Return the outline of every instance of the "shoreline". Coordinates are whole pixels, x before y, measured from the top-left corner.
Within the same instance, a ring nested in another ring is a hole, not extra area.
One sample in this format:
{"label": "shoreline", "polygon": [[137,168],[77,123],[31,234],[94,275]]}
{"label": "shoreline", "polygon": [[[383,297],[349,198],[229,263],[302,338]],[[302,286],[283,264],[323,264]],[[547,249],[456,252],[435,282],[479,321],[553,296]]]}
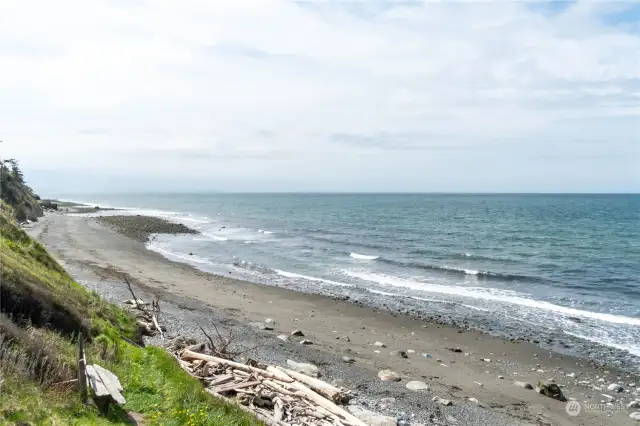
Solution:
{"label": "shoreline", "polygon": [[[195,310],[213,309],[245,326],[252,322],[262,322],[266,317],[276,319],[276,331],[268,332],[267,340],[274,344],[280,344],[275,337],[279,332],[289,332],[295,328],[303,329],[315,344],[307,348],[291,343],[296,353],[301,352],[308,359],[323,353],[319,358],[328,364],[340,363],[340,356],[345,353],[357,360],[354,368],[364,369],[373,377],[366,380],[369,387],[379,388],[381,383],[374,373],[383,368],[390,368],[404,376],[399,385],[384,386],[383,390],[405,398],[408,392],[404,386],[408,380],[425,380],[433,389],[420,399],[423,405],[434,395],[450,398],[463,407],[467,398],[475,398],[491,412],[537,423],[542,417],[554,424],[578,424],[564,412],[565,404],[514,386],[512,381],[528,381],[534,385],[539,380],[556,379],[568,397],[574,397],[581,402],[599,403],[606,388],[598,390],[598,380],[604,377],[607,384],[618,379],[630,392],[615,396],[626,403],[638,396],[638,388],[625,386],[633,381],[638,384],[637,376],[604,367],[591,367],[586,360],[551,352],[529,343],[515,343],[483,333],[416,319],[326,296],[303,293],[284,288],[257,284],[236,279],[208,274],[183,263],[174,262],[148,249],[139,241],[132,240],[102,226],[94,218],[54,214],[42,219],[47,224],[35,226],[31,229],[42,242],[64,261],[84,266],[95,271],[112,269],[129,275],[145,286],[146,291],[162,293],[162,299],[181,298],[198,301],[206,306]],[[593,413],[579,418],[582,424],[631,424],[627,413]],[[389,354],[392,350],[414,350],[407,359]],[[371,346],[374,341],[384,341],[386,348]],[[411,412],[419,411],[420,403],[416,401]],[[461,352],[453,352],[446,348],[460,348]],[[579,385],[580,381],[589,383],[590,387]],[[393,412],[394,408],[385,408],[385,412]],[[422,353],[430,354],[430,358],[422,357]],[[104,241],[102,248],[97,241]]]}

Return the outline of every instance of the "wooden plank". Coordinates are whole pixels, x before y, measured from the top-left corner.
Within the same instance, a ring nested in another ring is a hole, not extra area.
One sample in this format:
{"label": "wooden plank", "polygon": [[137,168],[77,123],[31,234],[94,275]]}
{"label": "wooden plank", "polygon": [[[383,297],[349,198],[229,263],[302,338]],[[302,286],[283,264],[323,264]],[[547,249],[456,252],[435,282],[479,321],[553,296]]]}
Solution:
{"label": "wooden plank", "polygon": [[94,369],[93,365],[87,365],[86,368],[87,381],[92,389],[94,394],[97,398],[100,398],[111,395],[108,389],[104,384],[98,373]]}
{"label": "wooden plank", "polygon": [[119,392],[123,391],[123,388],[117,377],[111,372],[96,364],[93,364],[93,366],[96,371],[100,376],[105,385],[110,389],[110,385]]}
{"label": "wooden plank", "polygon": [[216,387],[212,390],[217,393],[218,393],[230,391],[238,389],[242,389],[250,387],[255,386],[261,383],[261,381],[249,381],[251,382],[237,383],[232,383]]}
{"label": "wooden plank", "polygon": [[210,381],[209,384],[211,386],[218,386],[229,382],[234,380],[234,376],[230,374],[226,375],[217,376]]}
{"label": "wooden plank", "polygon": [[118,378],[114,374],[98,365],[94,364],[92,366],[94,370],[98,375],[104,385],[108,391],[112,399],[119,404],[125,404],[126,400],[120,392],[123,390]]}

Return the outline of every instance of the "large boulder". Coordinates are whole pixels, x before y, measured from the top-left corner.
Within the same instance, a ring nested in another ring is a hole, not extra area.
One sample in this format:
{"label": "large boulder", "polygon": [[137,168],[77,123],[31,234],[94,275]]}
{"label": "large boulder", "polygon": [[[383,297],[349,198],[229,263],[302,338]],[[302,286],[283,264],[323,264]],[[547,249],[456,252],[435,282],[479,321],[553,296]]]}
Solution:
{"label": "large boulder", "polygon": [[563,395],[561,388],[555,383],[539,381],[536,386],[536,392],[554,399],[564,402],[568,399]]}

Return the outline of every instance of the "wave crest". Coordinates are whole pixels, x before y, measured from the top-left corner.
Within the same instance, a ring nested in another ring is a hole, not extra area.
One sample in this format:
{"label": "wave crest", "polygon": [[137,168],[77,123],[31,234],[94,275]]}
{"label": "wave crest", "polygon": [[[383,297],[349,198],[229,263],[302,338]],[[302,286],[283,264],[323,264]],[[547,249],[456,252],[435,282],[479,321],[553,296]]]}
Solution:
{"label": "wave crest", "polygon": [[350,252],[350,257],[357,259],[364,260],[375,260],[379,258],[379,256],[373,255],[366,255],[352,252],[351,254]]}

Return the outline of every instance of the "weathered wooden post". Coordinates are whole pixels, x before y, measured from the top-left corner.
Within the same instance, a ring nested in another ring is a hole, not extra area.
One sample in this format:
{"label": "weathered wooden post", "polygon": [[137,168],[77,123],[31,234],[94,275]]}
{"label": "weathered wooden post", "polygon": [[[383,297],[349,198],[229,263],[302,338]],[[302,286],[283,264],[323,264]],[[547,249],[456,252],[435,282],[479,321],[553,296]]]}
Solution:
{"label": "weathered wooden post", "polygon": [[88,402],[88,395],[86,375],[86,359],[84,345],[84,340],[82,332],[79,332],[78,339],[78,381],[79,391],[82,403],[85,404]]}

